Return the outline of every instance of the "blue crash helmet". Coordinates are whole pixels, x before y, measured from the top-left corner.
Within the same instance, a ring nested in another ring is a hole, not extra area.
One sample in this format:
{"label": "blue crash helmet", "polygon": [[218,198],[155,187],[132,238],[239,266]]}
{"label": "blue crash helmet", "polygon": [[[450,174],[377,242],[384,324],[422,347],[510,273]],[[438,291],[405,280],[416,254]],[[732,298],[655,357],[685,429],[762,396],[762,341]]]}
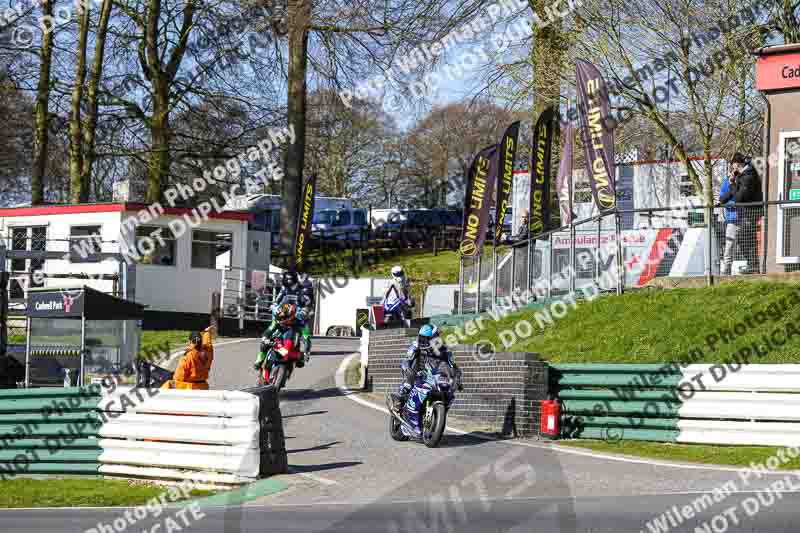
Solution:
{"label": "blue crash helmet", "polygon": [[438,328],[434,325],[426,324],[421,327],[419,331],[418,338],[418,346],[421,348],[429,348],[431,339],[438,335]]}

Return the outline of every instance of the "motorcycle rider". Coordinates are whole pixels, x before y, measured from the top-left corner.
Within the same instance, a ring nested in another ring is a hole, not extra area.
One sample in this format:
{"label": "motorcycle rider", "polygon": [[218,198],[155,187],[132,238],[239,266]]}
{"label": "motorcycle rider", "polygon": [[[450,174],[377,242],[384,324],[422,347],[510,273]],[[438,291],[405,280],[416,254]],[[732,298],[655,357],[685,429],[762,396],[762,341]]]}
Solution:
{"label": "motorcycle rider", "polygon": [[387,283],[383,298],[383,303],[385,309],[388,303],[389,305],[394,304],[397,300],[404,299],[409,308],[414,308],[414,302],[410,295],[411,293],[410,283],[401,266],[397,265],[392,268],[391,273],[392,278]]}
{"label": "motorcycle rider", "polygon": [[[292,303],[283,303],[276,313],[272,322],[268,328],[264,331],[263,336],[269,339],[271,344],[276,338],[280,338],[285,341],[291,339],[294,335],[302,310],[298,310],[296,306]],[[270,348],[270,346],[262,343],[261,349],[253,366],[257,370],[261,369],[265,362]],[[302,368],[305,362],[302,360],[296,362],[297,367]]]}
{"label": "motorcycle rider", "polygon": [[461,379],[461,371],[454,361],[453,354],[443,342],[435,325],[426,324],[421,327],[416,340],[412,342],[408,349],[404,369],[405,380],[400,386],[395,400],[394,407],[396,411],[401,412],[403,406],[408,400],[410,393],[413,388],[417,373],[425,367],[426,362],[432,359],[435,367],[437,365],[441,373],[454,380],[459,391],[463,390]]}
{"label": "motorcycle rider", "polygon": [[314,300],[313,287],[308,281],[301,284],[297,272],[293,269],[286,269],[282,275],[282,286],[276,298],[273,316],[275,317],[282,304],[289,303],[295,304],[298,310],[297,325],[300,329],[302,336],[302,342],[303,364],[298,364],[298,368],[310,361],[311,342],[308,324],[310,317],[310,313],[313,308]]}

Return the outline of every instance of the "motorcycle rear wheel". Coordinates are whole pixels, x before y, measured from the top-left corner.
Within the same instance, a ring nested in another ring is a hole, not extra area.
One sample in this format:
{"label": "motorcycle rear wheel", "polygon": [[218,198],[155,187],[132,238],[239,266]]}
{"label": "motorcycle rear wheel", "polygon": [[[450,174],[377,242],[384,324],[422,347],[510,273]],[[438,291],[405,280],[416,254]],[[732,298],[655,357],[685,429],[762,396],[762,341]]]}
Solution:
{"label": "motorcycle rear wheel", "polygon": [[442,403],[436,403],[433,407],[433,411],[429,426],[424,424],[422,434],[423,442],[427,447],[432,448],[438,447],[439,444],[443,435],[446,423],[446,409]]}

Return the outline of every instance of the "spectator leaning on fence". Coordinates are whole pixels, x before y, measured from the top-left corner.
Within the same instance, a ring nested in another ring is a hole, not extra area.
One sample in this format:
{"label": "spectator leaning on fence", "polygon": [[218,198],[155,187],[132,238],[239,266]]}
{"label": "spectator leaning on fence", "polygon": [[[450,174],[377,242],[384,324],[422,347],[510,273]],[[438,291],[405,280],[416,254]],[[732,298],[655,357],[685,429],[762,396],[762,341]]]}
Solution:
{"label": "spectator leaning on fence", "polygon": [[745,273],[752,273],[758,271],[757,240],[758,220],[761,216],[762,206],[737,206],[736,204],[759,202],[763,202],[761,178],[752,165],[750,158],[736,152],[730,161],[731,174],[721,185],[719,202],[725,207],[725,242],[722,275],[730,275],[736,245],[738,244],[747,264]]}

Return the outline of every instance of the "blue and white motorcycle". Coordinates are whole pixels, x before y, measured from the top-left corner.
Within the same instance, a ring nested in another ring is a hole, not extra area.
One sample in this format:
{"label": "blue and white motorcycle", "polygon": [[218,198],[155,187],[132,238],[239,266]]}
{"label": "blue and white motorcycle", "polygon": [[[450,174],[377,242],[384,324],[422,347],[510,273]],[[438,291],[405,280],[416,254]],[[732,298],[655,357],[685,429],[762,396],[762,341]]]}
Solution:
{"label": "blue and white motorcycle", "polygon": [[[411,438],[422,441],[427,447],[433,448],[438,446],[443,435],[446,425],[447,412],[455,399],[454,389],[456,385],[453,379],[439,371],[439,367],[448,363],[427,359],[425,363],[425,368],[417,374],[414,386],[407,401],[400,412],[395,411],[394,402],[397,397],[394,393],[387,394],[386,400],[389,411],[389,432],[392,439],[396,441],[405,441]],[[402,366],[405,372],[408,363],[404,361]]]}
{"label": "blue and white motorcycle", "polygon": [[392,301],[388,301],[384,303],[384,318],[383,327],[391,327],[397,324],[407,328],[410,327],[410,306],[404,297],[400,296]]}

